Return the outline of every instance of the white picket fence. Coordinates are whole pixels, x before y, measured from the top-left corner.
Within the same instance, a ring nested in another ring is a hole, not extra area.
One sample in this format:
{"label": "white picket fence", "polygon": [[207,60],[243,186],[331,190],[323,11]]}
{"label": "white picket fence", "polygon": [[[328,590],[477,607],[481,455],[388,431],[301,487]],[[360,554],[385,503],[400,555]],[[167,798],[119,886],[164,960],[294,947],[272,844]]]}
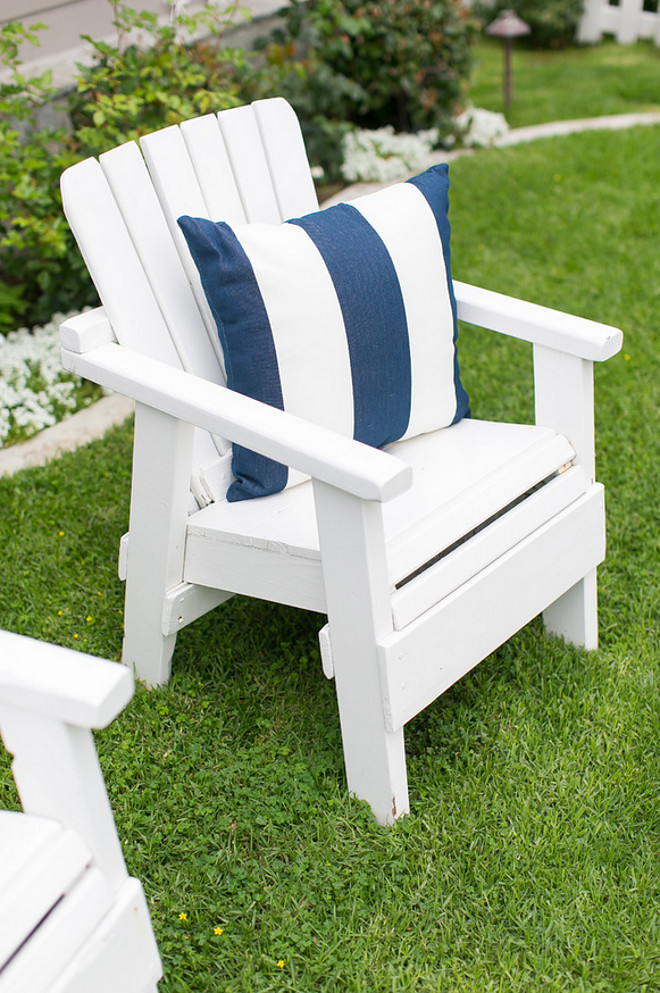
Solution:
{"label": "white picket fence", "polygon": [[613,35],[619,43],[629,43],[639,40],[651,40],[660,46],[660,0],[586,0],[584,13],[579,26],[577,38],[581,42],[599,42],[604,35]]}

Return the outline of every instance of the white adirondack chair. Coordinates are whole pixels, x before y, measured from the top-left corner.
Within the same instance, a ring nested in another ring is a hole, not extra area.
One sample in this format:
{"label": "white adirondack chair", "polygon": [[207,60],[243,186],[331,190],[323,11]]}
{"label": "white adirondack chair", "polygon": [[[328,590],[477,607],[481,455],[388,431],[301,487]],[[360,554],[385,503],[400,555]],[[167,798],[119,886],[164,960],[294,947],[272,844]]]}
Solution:
{"label": "white adirondack chair", "polygon": [[[409,810],[403,732],[405,723],[541,611],[548,630],[589,648],[597,646],[596,566],[603,560],[605,544],[603,487],[594,481],[593,362],[607,359],[622,347],[619,330],[455,282],[459,317],[469,323],[534,343],[536,425],[497,424],[467,419],[447,429],[392,445],[387,452],[368,447],[226,389],[216,332],[176,220],[182,213],[217,220],[278,222],[318,209],[298,121],[286,101],[276,98],[174,126],[72,167],[62,177],[63,206],[105,306],[62,324],[64,366],[137,401],[130,531],[121,544],[120,573],[126,580],[124,662],[151,686],[168,680],[177,631],[236,592],[322,612],[329,617],[319,636],[325,673],[336,681],[349,790],[368,801],[381,824]],[[310,475],[311,481],[274,495],[238,504],[223,499],[231,474],[231,456],[223,439],[238,443]]]}
{"label": "white adirondack chair", "polygon": [[162,971],[141,882],[127,873],[90,728],[104,728],[124,707],[133,694],[133,675],[122,666],[0,631],[0,728],[7,751],[14,753],[13,772],[25,813],[0,810],[0,992],[10,993],[155,993]]}

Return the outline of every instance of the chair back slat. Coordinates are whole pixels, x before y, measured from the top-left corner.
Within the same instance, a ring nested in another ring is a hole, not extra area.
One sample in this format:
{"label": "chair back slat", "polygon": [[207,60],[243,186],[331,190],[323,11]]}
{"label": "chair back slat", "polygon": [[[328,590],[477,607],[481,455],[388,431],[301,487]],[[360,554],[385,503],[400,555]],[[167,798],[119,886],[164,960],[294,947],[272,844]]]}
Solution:
{"label": "chair back slat", "polygon": [[290,104],[282,98],[272,98],[267,100],[256,101],[252,106],[257,122],[268,164],[270,175],[282,220],[312,212],[318,209],[318,200],[308,161],[300,126],[296,115]]}
{"label": "chair back slat", "polygon": [[219,112],[218,118],[225,145],[236,181],[247,221],[278,224],[282,219],[275,194],[266,156],[253,106],[248,105]]}
{"label": "chair back slat", "polygon": [[181,368],[181,363],[162,313],[102,167],[96,159],[87,159],[69,168],[61,178],[62,199],[67,218],[74,232],[82,254],[99,294],[118,341],[144,354]]}
{"label": "chair back slat", "polygon": [[[188,250],[184,237],[177,224],[177,218],[185,214],[198,217],[208,217],[208,209],[180,128],[175,125],[142,137],[140,143],[152,182],[169,228],[171,237],[195,298],[218,364],[221,369],[223,360],[215,322],[207,302],[196,267]],[[185,332],[189,350],[202,349],[206,351],[203,336],[195,333],[194,329],[186,328]]]}
{"label": "chair back slat", "polygon": [[[102,155],[99,161],[116,200],[131,238],[159,305],[167,326],[166,340],[171,339],[184,369],[218,383],[225,382],[219,357],[207,332],[198,304],[171,237],[167,221],[138,146],[135,142],[129,142]],[[214,326],[213,337],[217,339]]]}
{"label": "chair back slat", "polygon": [[216,115],[206,115],[181,123],[181,131],[206,203],[208,218],[214,221],[224,220],[231,224],[245,223],[246,219],[237,185]]}

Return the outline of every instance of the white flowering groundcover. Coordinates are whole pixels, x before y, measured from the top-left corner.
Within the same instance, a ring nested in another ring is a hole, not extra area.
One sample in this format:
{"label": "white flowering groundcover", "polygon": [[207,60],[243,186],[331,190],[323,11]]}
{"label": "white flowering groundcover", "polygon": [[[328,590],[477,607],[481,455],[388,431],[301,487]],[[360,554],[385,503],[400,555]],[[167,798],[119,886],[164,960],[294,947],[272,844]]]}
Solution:
{"label": "white flowering groundcover", "polygon": [[65,319],[65,315],[55,315],[50,323],[33,331],[23,328],[0,337],[0,447],[29,438],[44,428],[53,425],[67,415],[90,404],[102,395],[100,389],[63,370],[60,357],[59,324]]}
{"label": "white flowering groundcover", "polygon": [[[397,133],[390,125],[374,130],[355,129],[347,133],[343,141],[343,156],[342,175],[347,182],[388,182],[396,180],[409,173],[427,168],[433,155],[437,158],[438,148],[455,144],[455,139],[442,145],[436,128],[414,133]],[[467,148],[488,146],[509,131],[504,115],[476,108],[469,108],[455,119],[456,131],[461,146]]]}

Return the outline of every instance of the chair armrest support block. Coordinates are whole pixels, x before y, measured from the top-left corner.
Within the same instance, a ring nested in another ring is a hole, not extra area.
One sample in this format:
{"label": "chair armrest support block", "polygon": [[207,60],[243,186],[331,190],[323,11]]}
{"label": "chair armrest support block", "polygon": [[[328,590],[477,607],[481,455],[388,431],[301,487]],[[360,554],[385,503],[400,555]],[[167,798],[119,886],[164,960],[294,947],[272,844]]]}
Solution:
{"label": "chair armrest support block", "polygon": [[99,307],[79,314],[66,320],[60,327],[60,341],[63,348],[74,353],[82,354],[102,345],[116,341],[112,327],[103,307]]}

